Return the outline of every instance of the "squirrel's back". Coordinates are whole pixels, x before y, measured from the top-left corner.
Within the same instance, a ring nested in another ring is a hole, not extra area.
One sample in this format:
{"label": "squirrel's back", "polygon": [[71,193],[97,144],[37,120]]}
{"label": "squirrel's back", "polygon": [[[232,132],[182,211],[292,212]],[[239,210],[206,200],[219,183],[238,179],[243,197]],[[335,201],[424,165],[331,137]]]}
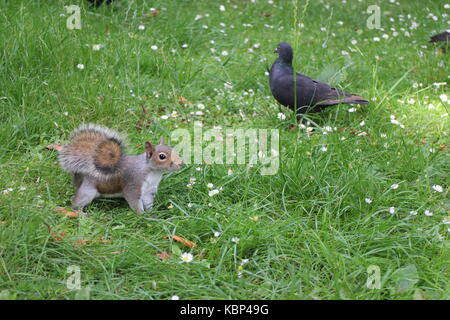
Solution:
{"label": "squirrel's back", "polygon": [[91,124],[82,125],[71,134],[70,143],[62,148],[59,154],[59,161],[62,168],[66,171],[91,176],[97,179],[106,180],[116,177],[120,174],[120,165],[123,160],[125,143],[123,137],[117,132],[104,126]]}

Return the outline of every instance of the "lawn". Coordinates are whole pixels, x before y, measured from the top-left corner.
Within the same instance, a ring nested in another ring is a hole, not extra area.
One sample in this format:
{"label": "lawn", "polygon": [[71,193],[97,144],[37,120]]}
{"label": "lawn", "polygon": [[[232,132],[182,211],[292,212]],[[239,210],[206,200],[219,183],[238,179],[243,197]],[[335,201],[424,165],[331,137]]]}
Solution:
{"label": "lawn", "polygon": [[[0,273],[0,299],[170,299],[174,296],[184,299],[449,299],[450,224],[449,177],[449,48],[443,55],[439,45],[427,43],[430,36],[450,28],[448,0],[340,1],[272,1],[116,0],[112,5],[93,8],[82,0],[34,1],[0,1]],[[54,208],[69,209],[74,190],[69,177],[58,165],[57,152],[46,150],[47,144],[67,142],[71,131],[83,123],[99,123],[128,134],[129,153],[141,153],[146,140],[157,142],[162,134],[168,140],[176,128],[194,132],[194,121],[202,122],[203,128],[279,130],[279,169],[272,175],[261,175],[261,165],[192,163],[166,175],[159,188],[153,212],[142,215],[134,214],[123,199],[98,199],[85,209],[89,216],[69,217]],[[310,127],[298,127],[293,112],[275,102],[269,89],[267,71],[277,56],[272,51],[281,40],[291,43],[294,49],[294,65],[297,71],[360,95],[371,102],[366,106],[339,105],[310,116]],[[66,5],[80,6],[81,29],[68,29]],[[369,29],[367,23],[369,5],[380,7],[380,29]],[[183,262],[180,257],[185,252],[193,254],[192,262]],[[172,235],[194,242],[192,249]],[[79,274],[82,287],[73,286]]]}

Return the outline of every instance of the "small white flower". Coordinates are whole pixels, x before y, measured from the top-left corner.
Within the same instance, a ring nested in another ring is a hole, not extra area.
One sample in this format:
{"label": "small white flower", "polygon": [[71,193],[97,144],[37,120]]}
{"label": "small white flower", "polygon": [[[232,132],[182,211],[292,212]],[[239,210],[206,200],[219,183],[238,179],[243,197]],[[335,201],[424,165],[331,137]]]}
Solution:
{"label": "small white flower", "polygon": [[219,190],[217,189],[215,189],[210,191],[209,190],[208,195],[211,197],[218,194],[219,192]]}
{"label": "small white flower", "polygon": [[140,30],[145,30],[145,26],[143,25],[139,25],[138,28]]}
{"label": "small white flower", "polygon": [[230,175],[234,174],[234,171],[232,169],[228,169],[227,174]]}
{"label": "small white flower", "polygon": [[171,300],[179,300],[180,299],[179,296],[175,295],[174,294],[171,298]]}
{"label": "small white flower", "polygon": [[417,215],[417,211],[413,210],[409,212],[411,215]]}
{"label": "small white flower", "polygon": [[77,68],[81,70],[83,70],[85,68],[84,64],[77,64]]}
{"label": "small white flower", "polygon": [[98,44],[94,44],[92,47],[93,50],[95,51],[99,51],[103,46],[104,45]]}
{"label": "small white flower", "polygon": [[361,123],[358,125],[363,126],[365,125],[365,121],[361,121],[363,122],[359,122]]}
{"label": "small white flower", "polygon": [[214,233],[214,237],[218,238],[221,234],[221,233],[217,231],[215,232]]}
{"label": "small white flower", "polygon": [[375,42],[379,42],[380,40],[380,38],[378,37],[374,37],[373,40]]}
{"label": "small white flower", "polygon": [[225,12],[225,6],[224,5],[220,5],[219,8],[219,10],[223,12],[224,10]]}
{"label": "small white flower", "polygon": [[237,244],[238,242],[239,244],[240,239],[238,237],[234,237],[230,240],[233,242]]}
{"label": "small white flower", "polygon": [[182,261],[187,263],[192,261],[193,259],[193,255],[190,253],[186,253],[186,252],[182,254],[180,258],[181,258]]}
{"label": "small white flower", "polygon": [[395,207],[390,207],[389,209],[389,213],[392,214],[396,213],[395,212]]}
{"label": "small white flower", "polygon": [[211,183],[208,183],[207,185],[208,186],[206,187],[210,189],[214,187],[215,186]]}
{"label": "small white flower", "polygon": [[223,50],[221,53],[222,56],[228,56],[229,53],[227,52],[229,51]]}
{"label": "small white flower", "polygon": [[389,187],[394,190],[398,188],[400,186],[397,184],[393,184]]}
{"label": "small white flower", "polygon": [[348,108],[348,112],[354,112],[358,109],[354,108],[350,108],[349,110]]}
{"label": "small white flower", "polygon": [[323,152],[326,152],[328,150],[327,147],[323,146],[323,148],[322,146],[320,150]]}
{"label": "small white flower", "polygon": [[353,40],[355,39],[351,40],[351,44],[354,45],[358,44],[357,43],[357,40]]}
{"label": "small white flower", "polygon": [[163,115],[162,114],[161,119],[166,120],[170,117],[167,115]]}
{"label": "small white flower", "polygon": [[433,185],[432,188],[433,189],[437,192],[443,192],[443,187],[439,185]]}
{"label": "small white flower", "polygon": [[283,113],[278,113],[277,115],[278,119],[283,120],[287,119],[286,118],[286,115]]}
{"label": "small white flower", "polygon": [[201,110],[205,109],[205,105],[200,103],[200,104],[197,105],[198,109],[202,109]]}
{"label": "small white flower", "polygon": [[151,48],[152,50],[156,50],[159,48],[155,45],[152,45]]}
{"label": "small white flower", "polygon": [[189,47],[188,46],[188,44],[184,44],[180,47],[185,48]]}
{"label": "small white flower", "polygon": [[13,188],[8,188],[4,190],[1,192],[4,194],[10,193],[9,192],[13,191]]}
{"label": "small white flower", "polygon": [[369,204],[373,202],[372,201],[370,198],[365,198],[365,202]]}
{"label": "small white flower", "polygon": [[428,210],[425,210],[424,213],[426,216],[432,216],[433,214],[434,213]]}
{"label": "small white flower", "polygon": [[439,97],[442,102],[447,102],[448,100],[448,98],[446,94],[441,94]]}

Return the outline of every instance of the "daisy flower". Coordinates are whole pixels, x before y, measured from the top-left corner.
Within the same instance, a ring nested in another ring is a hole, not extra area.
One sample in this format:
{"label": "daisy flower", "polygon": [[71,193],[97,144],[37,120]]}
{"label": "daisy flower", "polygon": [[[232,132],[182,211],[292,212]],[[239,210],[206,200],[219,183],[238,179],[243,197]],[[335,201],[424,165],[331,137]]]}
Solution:
{"label": "daisy flower", "polygon": [[432,188],[433,189],[437,192],[443,192],[443,187],[439,185],[433,185]]}
{"label": "daisy flower", "polygon": [[193,259],[193,255],[190,253],[186,253],[186,252],[182,254],[181,257],[180,257],[182,261],[188,263],[192,261]]}

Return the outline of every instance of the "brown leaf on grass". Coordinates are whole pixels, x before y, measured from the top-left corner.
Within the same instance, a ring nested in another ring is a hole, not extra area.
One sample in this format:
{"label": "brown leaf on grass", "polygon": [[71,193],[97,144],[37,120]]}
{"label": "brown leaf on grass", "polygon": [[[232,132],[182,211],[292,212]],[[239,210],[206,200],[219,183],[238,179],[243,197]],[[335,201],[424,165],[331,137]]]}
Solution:
{"label": "brown leaf on grass", "polygon": [[54,242],[62,241],[62,238],[64,237],[69,233],[65,232],[59,233],[55,233],[53,232],[51,227],[48,223],[44,222],[44,223],[47,227],[49,233],[51,237]]}
{"label": "brown leaf on grass", "polygon": [[441,145],[437,146],[440,148],[437,150],[441,151],[444,151],[450,148],[450,146]]}
{"label": "brown leaf on grass", "polygon": [[260,14],[259,15],[259,16],[264,17],[269,17],[273,15],[269,13],[262,13]]}
{"label": "brown leaf on grass", "polygon": [[180,236],[174,235],[168,235],[163,238],[172,238],[172,239],[181,243],[190,248],[196,247],[197,245],[197,244]]}
{"label": "brown leaf on grass", "polygon": [[149,13],[144,14],[144,17],[148,18],[153,17],[157,17],[159,16],[161,12],[158,10],[153,10]]}
{"label": "brown leaf on grass", "polygon": [[288,126],[288,130],[297,130],[298,128],[298,126],[291,124]]}
{"label": "brown leaf on grass", "polygon": [[54,242],[62,241],[62,238],[66,236],[69,233],[65,232],[64,232],[57,234],[53,234],[51,235]]}
{"label": "brown leaf on grass", "polygon": [[71,217],[79,217],[79,214],[73,211],[65,210],[67,209],[60,208],[56,207],[58,208],[54,208],[53,210],[61,214]]}
{"label": "brown leaf on grass", "polygon": [[178,102],[183,105],[191,105],[191,106],[194,104],[182,96],[181,96],[179,97],[178,98]]}
{"label": "brown leaf on grass", "polygon": [[160,258],[162,260],[166,260],[170,258],[171,258],[172,254],[173,253],[169,252],[163,251],[163,252],[156,254],[158,258]]}
{"label": "brown leaf on grass", "polygon": [[111,241],[110,240],[102,239],[79,239],[75,241],[74,247],[79,248],[84,246],[89,242],[94,242],[107,243],[111,243]]}
{"label": "brown leaf on grass", "polygon": [[49,150],[53,150],[60,151],[62,150],[62,146],[61,146],[57,144],[51,144],[45,147],[47,148],[45,149]]}

